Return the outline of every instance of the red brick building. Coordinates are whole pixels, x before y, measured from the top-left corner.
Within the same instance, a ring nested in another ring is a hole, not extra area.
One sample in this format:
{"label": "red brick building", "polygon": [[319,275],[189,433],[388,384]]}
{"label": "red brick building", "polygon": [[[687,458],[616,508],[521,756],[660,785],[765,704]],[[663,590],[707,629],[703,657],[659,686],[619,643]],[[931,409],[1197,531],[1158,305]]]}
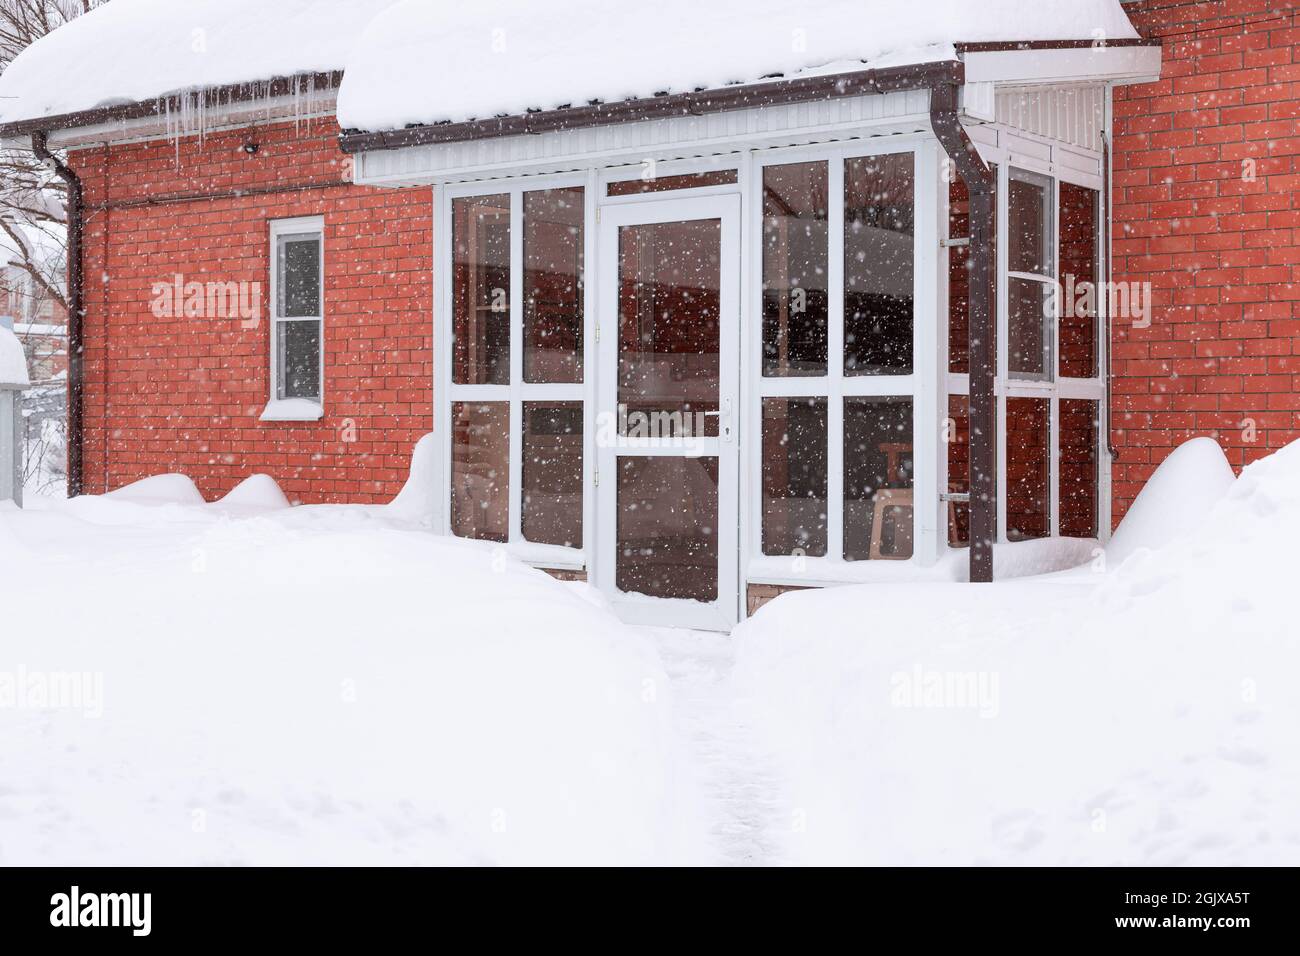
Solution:
{"label": "red brick building", "polygon": [[[432,112],[397,127],[354,121],[341,132],[334,89],[354,71],[246,76],[224,87],[48,116],[5,112],[0,135],[61,149],[82,193],[81,491],[96,494],[162,471],[185,471],[214,499],[254,472],[270,473],[299,502],[387,502],[403,484],[416,440],[432,431],[438,448],[435,529],[501,546],[534,564],[594,579],[631,618],[726,624],[776,589],[851,581],[934,580],[964,574],[968,538],[974,577],[993,572],[986,543],[1052,541],[1075,560],[1106,537],[1151,472],[1184,439],[1212,434],[1240,466],[1300,433],[1295,121],[1300,83],[1294,4],[1256,0],[1146,0],[1126,6],[1135,34],[1110,0],[1059,6],[1060,28],[1045,37],[1016,22],[1014,3],[990,4],[989,23],[912,62],[825,76],[749,76],[736,88],[686,90],[579,107],[566,99],[486,120]],[[700,415],[697,444],[679,455],[626,442],[628,412]],[[1136,307],[1051,315],[1042,298],[1068,283],[1134,287]],[[670,521],[634,530],[655,509]]]}
{"label": "red brick building", "polygon": [[1196,435],[1216,438],[1237,468],[1300,438],[1300,52],[1300,6],[1292,0],[1142,0],[1125,7],[1141,34],[1160,41],[1164,55],[1160,81],[1116,89],[1114,106],[1113,247],[1115,278],[1151,282],[1155,294],[1150,328],[1116,322],[1113,343],[1113,440],[1120,453],[1114,467],[1114,508],[1117,521],[1145,481],[1174,447]]}

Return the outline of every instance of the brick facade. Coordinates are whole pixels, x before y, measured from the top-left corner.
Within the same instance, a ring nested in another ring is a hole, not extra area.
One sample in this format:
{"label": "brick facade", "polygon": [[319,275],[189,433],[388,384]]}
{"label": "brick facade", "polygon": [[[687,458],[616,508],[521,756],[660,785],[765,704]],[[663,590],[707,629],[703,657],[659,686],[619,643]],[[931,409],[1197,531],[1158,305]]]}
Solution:
{"label": "brick facade", "polygon": [[[211,500],[254,472],[273,475],[292,500],[304,502],[385,502],[401,489],[414,443],[432,427],[432,197],[430,189],[385,190],[353,186],[333,123],[289,124],[183,138],[74,152],[70,159],[83,180],[88,207],[85,255],[87,313],[85,325],[85,491],[96,494],[159,472],[186,472]],[[262,422],[258,419],[269,398],[269,222],[299,216],[325,217],[325,417],[319,422]],[[186,281],[260,283],[261,320],[246,328],[239,317],[154,315],[154,282],[171,283],[178,274]]]}
{"label": "brick facade", "polygon": [[1113,439],[1120,453],[1114,469],[1114,517],[1117,522],[1151,473],[1176,446],[1194,436],[1214,436],[1238,468],[1300,437],[1300,53],[1300,25],[1296,0],[1146,0],[1125,6],[1136,27],[1146,36],[1163,40],[1164,64],[1160,82],[1115,91],[1114,280],[1152,283],[1154,308],[1149,329],[1116,318],[1114,333]]}

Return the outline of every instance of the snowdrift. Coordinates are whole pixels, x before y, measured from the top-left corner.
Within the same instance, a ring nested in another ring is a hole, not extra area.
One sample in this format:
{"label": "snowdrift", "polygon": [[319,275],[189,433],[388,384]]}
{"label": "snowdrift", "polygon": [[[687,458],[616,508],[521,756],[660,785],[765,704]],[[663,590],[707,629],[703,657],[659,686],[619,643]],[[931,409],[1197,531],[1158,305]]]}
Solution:
{"label": "snowdrift", "polygon": [[[1182,512],[1189,524],[1160,547],[1144,548],[1111,572],[1008,582],[987,587],[955,585],[866,586],[793,594],[773,603],[736,632],[739,660],[733,687],[791,779],[790,811],[801,824],[785,836],[790,857],[798,862],[894,864],[1292,864],[1300,850],[1300,754],[1294,742],[1300,707],[1293,685],[1300,668],[1300,627],[1294,606],[1296,540],[1300,540],[1300,443],[1252,466],[1210,507],[1198,482],[1153,482],[1165,514]],[[1205,449],[1185,451],[1174,475]]]}
{"label": "snowdrift", "polygon": [[230,506],[194,504],[189,480],[165,475],[113,496],[0,512],[0,549],[22,555],[23,573],[0,580],[0,605],[7,611],[0,643],[0,865],[690,863],[705,841],[671,719],[671,692],[653,647],[574,590],[489,549],[422,533],[372,507],[282,508],[269,479],[247,482]]}

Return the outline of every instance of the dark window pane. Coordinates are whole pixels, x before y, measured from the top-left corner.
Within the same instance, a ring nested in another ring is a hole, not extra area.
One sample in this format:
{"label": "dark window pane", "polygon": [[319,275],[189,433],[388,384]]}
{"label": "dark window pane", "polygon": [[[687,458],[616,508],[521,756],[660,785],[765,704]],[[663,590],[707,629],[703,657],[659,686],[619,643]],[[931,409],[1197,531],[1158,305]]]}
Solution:
{"label": "dark window pane", "polygon": [[628,180],[608,183],[607,196],[612,197],[661,192],[721,185],[732,185],[738,182],[737,171],[733,169],[691,174],[686,174]]}
{"label": "dark window pane", "polygon": [[717,436],[719,419],[701,415],[719,408],[720,340],[721,222],[715,219],[628,226],[619,229],[619,405],[621,434],[637,434],[646,421],[655,438]]}
{"label": "dark window pane", "polygon": [[1052,367],[1052,311],[1054,304],[1053,288],[1050,284],[1011,276],[1008,280],[1008,356],[1009,375],[1014,378],[1033,380],[1051,380]]}
{"label": "dark window pane", "polygon": [[844,400],[844,555],[846,560],[887,559],[908,559],[913,554],[913,401],[909,398],[850,397]]}
{"label": "dark window pane", "polygon": [[657,457],[619,457],[618,461],[616,585],[621,592],[711,602],[718,598],[718,462],[717,458]]}
{"label": "dark window pane", "polygon": [[1098,237],[1099,194],[1094,190],[1064,182],[1060,186],[1060,243],[1062,302],[1060,325],[1060,376],[1073,378],[1095,378],[1098,373],[1097,297]]}
{"label": "dark window pane", "polygon": [[584,189],[579,187],[525,193],[524,198],[524,378],[529,383],[577,383],[583,380]]}
{"label": "dark window pane", "polygon": [[452,403],[452,438],[451,523],[453,534],[462,537],[501,542],[508,541],[509,500],[509,404],[505,402],[486,403]]}
{"label": "dark window pane", "polygon": [[1018,541],[1048,537],[1051,533],[1050,510],[1050,450],[1049,427],[1050,400],[1043,398],[1008,398],[1006,403],[1007,457],[1006,487],[1007,503],[1007,540]]}
{"label": "dark window pane", "polygon": [[1052,180],[1048,177],[1012,168],[1009,174],[1008,221],[1008,267],[1010,271],[1051,276],[1055,273],[1052,247],[1053,212],[1051,203]]}
{"label": "dark window pane", "polygon": [[277,399],[303,398],[319,400],[321,375],[321,324],[318,320],[277,321],[278,339],[278,368]]}
{"label": "dark window pane", "polygon": [[[967,247],[951,247],[948,251],[949,291],[949,372],[956,374],[967,374],[969,370],[969,297],[972,248]],[[969,197],[966,185],[955,173],[949,188],[949,236],[953,238],[970,238]],[[997,234],[995,229],[991,235],[991,262],[997,263]],[[998,168],[991,163],[995,182]],[[993,342],[994,354],[996,355],[997,340],[995,333]]]}
{"label": "dark window pane", "polygon": [[845,162],[845,329],[844,375],[911,374],[913,363],[914,252],[913,157],[911,153],[850,159]]}
{"label": "dark window pane", "polygon": [[509,348],[510,324],[510,197],[504,194],[484,197],[460,198],[453,200],[453,382],[466,384],[508,384],[510,373]]}
{"label": "dark window pane", "polygon": [[769,555],[789,555],[799,550],[808,555],[823,556],[827,550],[827,489],[828,485],[827,402],[826,398],[769,398],[763,401],[762,493],[763,519],[762,529],[763,553]]}
{"label": "dark window pane", "polygon": [[764,376],[823,376],[827,374],[828,284],[828,164],[821,162],[766,167],[764,171],[763,370]]}
{"label": "dark window pane", "polygon": [[1061,534],[1070,537],[1093,538],[1098,537],[1099,429],[1099,405],[1098,401],[1062,399],[1060,403],[1060,454],[1059,469],[1060,491],[1059,515]]}
{"label": "dark window pane", "polygon": [[524,429],[522,455],[522,537],[529,542],[578,548],[582,546],[583,512],[583,405],[576,402],[523,403]]}
{"label": "dark window pane", "polygon": [[316,234],[284,236],[279,239],[279,275],[277,284],[279,317],[320,317],[322,313],[321,303],[320,238]]}
{"label": "dark window pane", "polygon": [[[948,401],[948,420],[944,434],[948,455],[948,492],[956,494],[968,493],[970,488],[969,481],[970,453],[968,397],[964,395],[950,395]],[[949,545],[953,547],[969,547],[969,503],[949,502],[946,511]]]}

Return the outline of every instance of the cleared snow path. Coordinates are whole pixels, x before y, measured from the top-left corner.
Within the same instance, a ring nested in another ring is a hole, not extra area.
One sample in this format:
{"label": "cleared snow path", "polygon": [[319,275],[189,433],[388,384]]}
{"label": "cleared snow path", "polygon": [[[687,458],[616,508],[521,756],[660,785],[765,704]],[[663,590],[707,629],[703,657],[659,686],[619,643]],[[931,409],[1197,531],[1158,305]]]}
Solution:
{"label": "cleared snow path", "polygon": [[673,683],[676,722],[682,737],[697,757],[710,832],[714,840],[718,865],[745,866],[779,865],[787,862],[781,836],[791,831],[792,817],[783,784],[744,718],[744,703],[731,695],[727,682],[733,663],[733,644],[728,636],[711,633],[647,628],[646,632],[660,652],[663,666]]}

